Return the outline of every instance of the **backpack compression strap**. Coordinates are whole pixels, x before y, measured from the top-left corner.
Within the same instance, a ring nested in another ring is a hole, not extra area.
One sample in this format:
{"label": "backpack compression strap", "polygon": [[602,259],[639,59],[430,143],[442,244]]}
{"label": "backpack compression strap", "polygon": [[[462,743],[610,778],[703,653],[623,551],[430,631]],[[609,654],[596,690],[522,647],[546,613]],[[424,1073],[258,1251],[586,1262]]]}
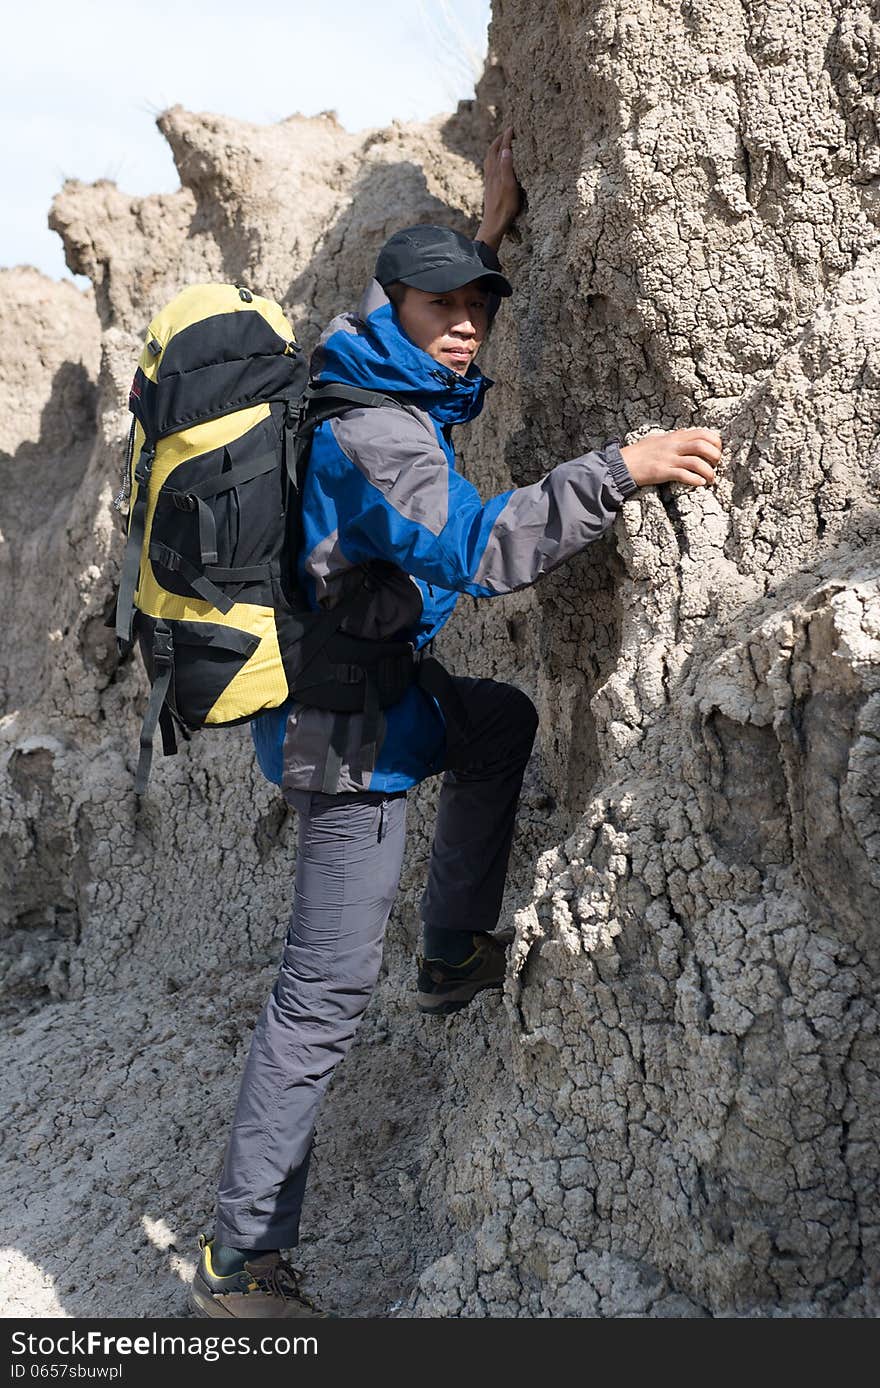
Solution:
{"label": "backpack compression strap", "polygon": [[139,574],[145,527],[148,497],[148,485],[156,450],[145,442],[134,471],[134,478],[138,485],[137,495],[130,515],[128,536],[124,553],[117,598],[115,632],[122,654],[130,648],[132,641],[132,626],[134,614],[134,596]]}
{"label": "backpack compression strap", "polygon": [[165,714],[165,701],[173,675],[173,643],[171,631],[165,623],[160,620],[155,623],[152,651],[153,679],[148,706],[143,722],[140,737],[140,750],[134,788],[137,797],[145,795],[152,759],[152,744],[157,724],[161,724],[164,751],[166,755],[177,751],[171,719]]}

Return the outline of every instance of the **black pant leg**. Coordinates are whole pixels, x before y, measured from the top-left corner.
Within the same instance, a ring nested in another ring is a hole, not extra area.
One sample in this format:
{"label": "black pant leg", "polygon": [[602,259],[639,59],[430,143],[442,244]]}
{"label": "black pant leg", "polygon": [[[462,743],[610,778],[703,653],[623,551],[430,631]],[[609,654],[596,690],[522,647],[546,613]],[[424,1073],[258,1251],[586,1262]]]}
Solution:
{"label": "black pant leg", "polygon": [[500,912],[523,775],[530,756],[538,726],[538,715],[529,697],[516,687],[490,680],[455,678],[454,683],[469,715],[468,737],[449,744],[439,802],[427,884],[421,903],[422,921],[430,927],[487,931],[495,927]]}

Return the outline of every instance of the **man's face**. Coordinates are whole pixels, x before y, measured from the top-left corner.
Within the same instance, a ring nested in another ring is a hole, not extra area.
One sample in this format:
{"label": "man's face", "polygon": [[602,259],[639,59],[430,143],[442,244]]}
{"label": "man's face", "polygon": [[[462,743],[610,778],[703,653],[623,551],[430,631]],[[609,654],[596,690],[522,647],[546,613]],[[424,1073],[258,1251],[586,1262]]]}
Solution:
{"label": "man's face", "polygon": [[488,326],[488,294],[476,280],[457,289],[433,293],[406,286],[404,297],[397,310],[403,331],[415,344],[439,362],[462,374],[467,371],[485,337]]}

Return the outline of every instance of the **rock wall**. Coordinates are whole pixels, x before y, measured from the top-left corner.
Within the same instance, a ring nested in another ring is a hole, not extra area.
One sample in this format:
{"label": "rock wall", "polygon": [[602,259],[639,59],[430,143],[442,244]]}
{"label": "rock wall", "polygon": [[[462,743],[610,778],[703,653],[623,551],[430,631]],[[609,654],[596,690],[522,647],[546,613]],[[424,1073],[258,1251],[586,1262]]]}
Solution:
{"label": "rock wall", "polygon": [[[379,989],[321,1119],[300,1252],[314,1290],[346,1314],[424,1316],[865,1316],[877,1313],[877,1227],[880,620],[877,423],[880,400],[880,296],[875,89],[880,32],[866,0],[794,11],[775,0],[639,4],[495,0],[491,61],[474,102],[428,124],[348,135],[331,114],[262,128],[174,109],[160,119],[181,173],[180,193],[133,200],[110,185],[66,185],[51,212],[73,269],[91,276],[95,298],[13,271],[2,320],[16,402],[2,413],[4,567],[13,577],[13,639],[3,658],[2,902],[10,1060],[20,1071],[5,1196],[17,1211],[8,1314],[181,1314],[195,1231],[206,1224],[250,1029],[275,975],[290,888],[293,827],[277,794],[255,773],[246,732],[205,736],[158,769],[140,809],[130,793],[143,682],[132,661],[118,665],[104,623],[122,543],[113,507],[132,363],[148,316],[184,282],[210,277],[245,282],[282,300],[308,347],[331,314],[356,302],[382,239],[408,221],[440,220],[474,232],[482,148],[501,115],[516,126],[516,165],[529,202],[504,262],[517,288],[487,347],[485,369],[498,381],[485,414],[462,439],[463,464],[485,495],[528,480],[601,438],[702,423],[722,429],[726,456],[712,491],[650,490],[626,505],[610,537],[530,590],[488,604],[463,601],[442,652],[458,669],[516,680],[540,703],[543,731],[525,791],[505,918],[517,925],[507,990],[442,1023],[412,1013],[415,906],[429,844],[435,785],[410,797],[410,848]],[[141,1270],[136,1285],[100,1271],[122,1257]]]}

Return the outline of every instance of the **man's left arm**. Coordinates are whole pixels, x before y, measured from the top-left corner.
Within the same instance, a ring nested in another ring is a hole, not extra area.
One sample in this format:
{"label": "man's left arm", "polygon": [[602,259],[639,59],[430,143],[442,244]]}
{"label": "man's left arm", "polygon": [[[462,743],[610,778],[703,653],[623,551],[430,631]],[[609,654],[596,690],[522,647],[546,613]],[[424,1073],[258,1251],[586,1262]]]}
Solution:
{"label": "man's left arm", "polygon": [[497,254],[504,236],[521,210],[523,194],[514,169],[512,148],[513,128],[508,126],[490,145],[484,163],[484,204],[482,221],[475,238],[493,253],[492,258],[482,257],[489,268],[498,270]]}

